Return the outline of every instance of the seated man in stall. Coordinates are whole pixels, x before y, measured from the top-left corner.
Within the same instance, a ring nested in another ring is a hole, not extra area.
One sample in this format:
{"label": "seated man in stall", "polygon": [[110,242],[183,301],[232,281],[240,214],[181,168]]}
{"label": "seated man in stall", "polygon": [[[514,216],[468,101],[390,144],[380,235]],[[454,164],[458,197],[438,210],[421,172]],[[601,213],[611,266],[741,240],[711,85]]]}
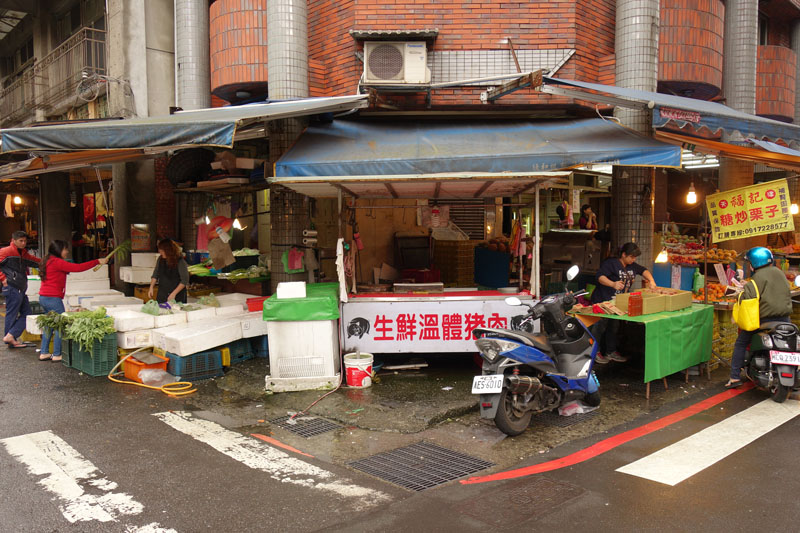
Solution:
{"label": "seated man in stall", "polygon": [[[592,294],[592,303],[599,303],[611,300],[618,294],[629,292],[632,288],[637,274],[643,277],[647,287],[655,287],[656,283],[650,271],[634,261],[642,253],[635,243],[629,242],[621,247],[619,257],[610,257],[601,264],[596,276],[597,286]],[[596,358],[596,363],[604,364],[610,361],[623,362],[628,360],[617,351],[620,321],[615,319],[602,319],[590,328],[600,349]]]}

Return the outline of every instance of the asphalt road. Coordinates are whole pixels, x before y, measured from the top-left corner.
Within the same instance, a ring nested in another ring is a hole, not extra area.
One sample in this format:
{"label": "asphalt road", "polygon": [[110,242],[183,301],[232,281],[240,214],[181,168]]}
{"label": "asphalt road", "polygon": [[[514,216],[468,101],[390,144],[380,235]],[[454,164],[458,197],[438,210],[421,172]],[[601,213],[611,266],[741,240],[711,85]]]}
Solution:
{"label": "asphalt road", "polygon": [[[750,390],[662,429],[646,434],[573,466],[511,480],[465,485],[456,481],[420,492],[411,492],[344,466],[303,455],[254,439],[245,428],[236,428],[210,413],[191,412],[189,402],[146,390],[113,385],[103,378],[89,378],[56,363],[39,363],[33,350],[11,351],[0,348],[0,494],[1,531],[120,531],[125,532],[188,531],[485,531],[538,530],[635,531],[794,529],[800,517],[796,498],[800,485],[793,467],[800,420],[792,411],[785,422],[672,486],[616,470],[686,441],[693,447],[678,463],[700,461],[737,438],[723,430],[725,420],[734,425],[766,399],[765,393]],[[696,397],[669,406],[649,418],[523,459],[515,469],[564,457],[697,402]],[[697,446],[691,440],[703,431],[712,433]],[[790,399],[785,408],[800,411],[800,403]],[[303,452],[314,455],[313,438]]]}

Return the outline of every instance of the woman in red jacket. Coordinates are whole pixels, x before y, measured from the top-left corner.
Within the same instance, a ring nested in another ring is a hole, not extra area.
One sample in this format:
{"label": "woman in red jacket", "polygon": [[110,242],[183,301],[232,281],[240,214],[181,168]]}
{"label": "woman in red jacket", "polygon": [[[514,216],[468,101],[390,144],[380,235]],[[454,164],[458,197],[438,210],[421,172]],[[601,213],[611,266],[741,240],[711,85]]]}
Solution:
{"label": "woman in red jacket", "polygon": [[[99,264],[107,264],[107,259],[93,260],[80,264],[70,263],[65,260],[69,253],[68,243],[61,240],[55,240],[49,245],[48,256],[40,269],[41,285],[39,293],[39,302],[45,312],[54,311],[58,313],[64,313],[63,299],[65,295],[65,291],[67,275],[71,272],[83,272]],[[42,361],[50,360],[55,361],[61,361],[61,338],[59,333],[45,329],[42,333],[42,339],[41,352],[39,358]],[[50,338],[53,334],[53,353],[49,353]]]}

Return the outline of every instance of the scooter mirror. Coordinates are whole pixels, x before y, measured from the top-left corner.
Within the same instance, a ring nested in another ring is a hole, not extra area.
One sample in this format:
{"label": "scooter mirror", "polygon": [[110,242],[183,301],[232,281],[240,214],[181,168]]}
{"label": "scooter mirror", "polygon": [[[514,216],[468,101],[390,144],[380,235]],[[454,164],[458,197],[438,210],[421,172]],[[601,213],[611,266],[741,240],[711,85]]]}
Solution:
{"label": "scooter mirror", "polygon": [[572,265],[567,271],[566,276],[568,281],[571,281],[577,277],[580,271],[580,269],[578,265]]}
{"label": "scooter mirror", "polygon": [[513,296],[509,297],[508,297],[504,300],[507,305],[514,306],[521,306],[522,304],[521,300],[517,297]]}

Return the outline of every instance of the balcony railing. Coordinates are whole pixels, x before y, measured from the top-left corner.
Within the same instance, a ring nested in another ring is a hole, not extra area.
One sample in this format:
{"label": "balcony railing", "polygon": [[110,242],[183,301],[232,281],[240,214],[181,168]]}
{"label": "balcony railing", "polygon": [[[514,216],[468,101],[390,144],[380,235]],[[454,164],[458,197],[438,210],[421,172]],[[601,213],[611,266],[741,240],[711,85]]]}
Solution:
{"label": "balcony railing", "polygon": [[83,78],[106,74],[106,31],[89,28],[83,28],[35,64],[38,92],[36,100],[37,106],[43,108],[49,108],[55,106],[68,97],[74,95],[77,88]]}
{"label": "balcony railing", "polygon": [[0,125],[5,127],[21,120],[27,114],[32,112],[35,107],[35,81],[34,68],[32,67],[22,72],[20,76],[6,87],[0,91]]}

